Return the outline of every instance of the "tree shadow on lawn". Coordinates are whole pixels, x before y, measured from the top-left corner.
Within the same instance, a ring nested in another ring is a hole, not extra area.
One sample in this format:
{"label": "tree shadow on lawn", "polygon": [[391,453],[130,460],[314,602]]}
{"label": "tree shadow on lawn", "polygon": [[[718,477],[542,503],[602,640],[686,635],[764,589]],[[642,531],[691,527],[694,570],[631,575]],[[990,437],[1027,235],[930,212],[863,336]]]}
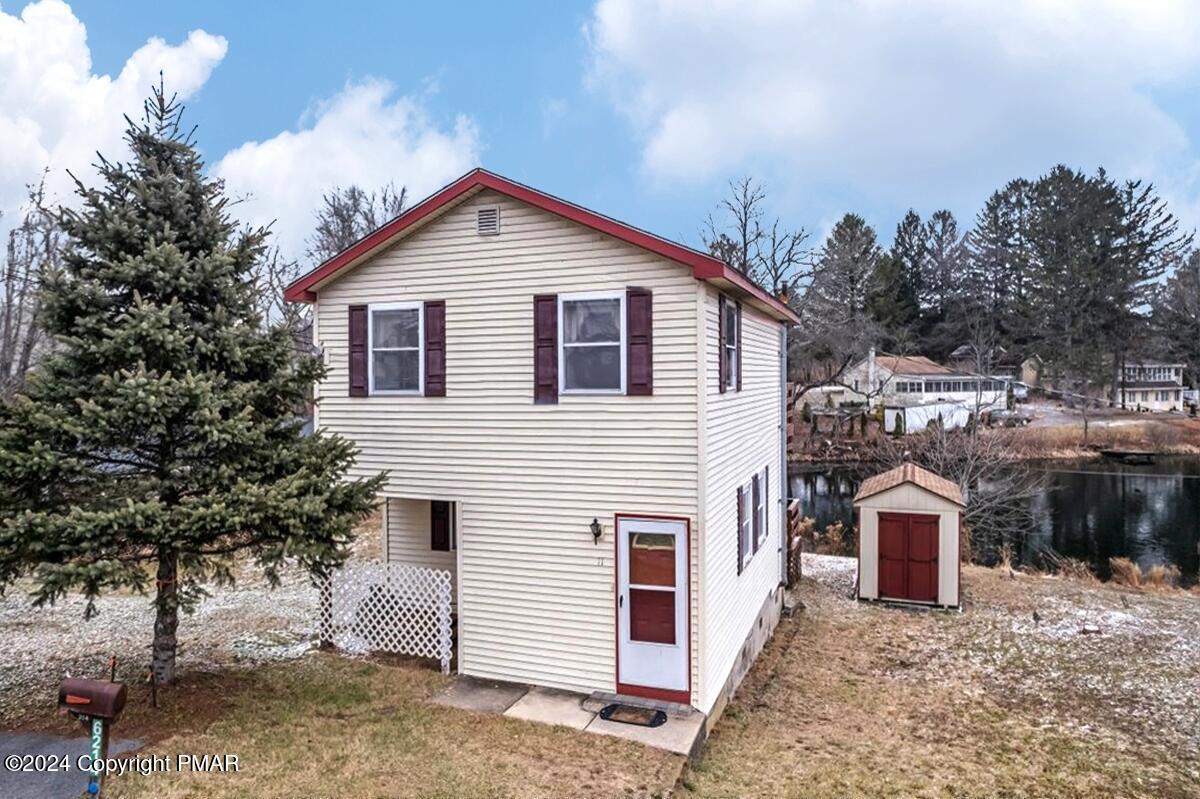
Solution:
{"label": "tree shadow on lawn", "polygon": [[231,774],[179,774],[132,775],[112,781],[114,794],[131,799],[192,797],[291,797],[301,795],[337,797],[577,797],[649,797],[666,795],[683,765],[680,757],[622,740],[492,715],[476,714],[425,702],[451,679],[407,662],[396,666],[317,652],[300,660],[239,674],[230,686],[221,711],[205,728],[190,728],[143,751],[148,754],[217,753],[238,755],[240,772]]}

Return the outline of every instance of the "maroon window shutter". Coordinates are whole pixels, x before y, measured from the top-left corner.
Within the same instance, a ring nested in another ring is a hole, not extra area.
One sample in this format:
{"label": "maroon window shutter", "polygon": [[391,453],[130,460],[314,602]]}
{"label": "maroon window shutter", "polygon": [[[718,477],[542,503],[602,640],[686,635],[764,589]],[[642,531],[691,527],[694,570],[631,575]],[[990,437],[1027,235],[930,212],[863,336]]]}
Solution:
{"label": "maroon window shutter", "polygon": [[350,305],[348,314],[349,324],[348,336],[349,350],[349,397],[364,397],[369,394],[368,383],[368,343],[368,305]]}
{"label": "maroon window shutter", "polygon": [[446,501],[430,501],[430,548],[434,551],[451,551],[451,524],[450,503]]}
{"label": "maroon window shutter", "polygon": [[724,295],[719,295],[718,300],[718,370],[719,392],[725,394],[727,379],[726,338],[726,301]]}
{"label": "maroon window shutter", "polygon": [[441,397],[446,395],[445,336],[445,302],[440,300],[424,302],[424,396]]}
{"label": "maroon window shutter", "polygon": [[761,534],[761,517],[758,511],[759,509],[761,497],[760,475],[756,473],[753,477],[752,488],[752,534],[753,540],[752,547],[752,551],[756,553],[759,547],[759,542]]}
{"label": "maroon window shutter", "polygon": [[535,367],[534,402],[538,404],[555,404],[558,400],[557,306],[557,294],[534,296],[534,363]]}
{"label": "maroon window shutter", "polygon": [[771,517],[771,513],[769,501],[769,466],[765,466],[763,472],[763,479],[762,486],[763,496],[764,518],[762,534],[764,539],[769,535],[769,521]]}
{"label": "maroon window shutter", "polygon": [[742,306],[739,301],[736,306],[736,354],[735,358],[736,362],[736,390],[740,392],[742,389],[742,375],[743,369],[742,365],[743,337],[742,312]]}
{"label": "maroon window shutter", "polygon": [[652,314],[652,292],[648,289],[632,287],[627,289],[626,307],[627,321],[627,364],[628,372],[627,395],[653,395]]}
{"label": "maroon window shutter", "polygon": [[737,529],[736,533],[737,543],[737,574],[741,574],[743,570],[745,552],[744,551],[743,530],[744,524],[743,489],[740,485],[737,490]]}

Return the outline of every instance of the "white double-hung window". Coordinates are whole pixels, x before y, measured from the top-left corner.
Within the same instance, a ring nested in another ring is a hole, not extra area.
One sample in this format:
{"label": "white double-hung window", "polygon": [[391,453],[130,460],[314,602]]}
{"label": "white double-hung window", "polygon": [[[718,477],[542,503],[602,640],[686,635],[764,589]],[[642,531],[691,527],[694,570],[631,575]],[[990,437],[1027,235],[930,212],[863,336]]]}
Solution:
{"label": "white double-hung window", "polygon": [[370,308],[368,351],[369,385],[371,394],[419,394],[422,390],[423,366],[423,324],[422,303],[372,304]]}
{"label": "white double-hung window", "polygon": [[626,386],[626,364],[625,291],[559,295],[559,360],[560,392],[564,394],[579,393],[624,393]]}
{"label": "white double-hung window", "polygon": [[724,309],[725,318],[723,323],[724,335],[724,350],[721,356],[725,358],[725,384],[727,388],[734,388],[738,386],[738,377],[737,373],[739,366],[738,352],[740,331],[738,323],[739,311],[738,305],[733,302],[724,302]]}

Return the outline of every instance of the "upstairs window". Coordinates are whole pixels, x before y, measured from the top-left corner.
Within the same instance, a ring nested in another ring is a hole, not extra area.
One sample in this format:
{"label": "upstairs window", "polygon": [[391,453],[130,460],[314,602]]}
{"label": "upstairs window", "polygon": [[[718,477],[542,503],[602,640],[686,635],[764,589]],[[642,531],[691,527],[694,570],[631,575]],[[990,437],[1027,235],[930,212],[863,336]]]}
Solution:
{"label": "upstairs window", "polygon": [[625,291],[559,296],[560,363],[561,393],[624,393],[626,366]]}
{"label": "upstairs window", "polygon": [[422,386],[422,370],[423,316],[421,303],[370,305],[369,343],[369,384],[371,394],[419,394]]}
{"label": "upstairs window", "polygon": [[740,308],[735,302],[725,302],[723,306],[724,319],[723,323],[724,337],[723,356],[725,360],[724,377],[725,381],[724,388],[735,388],[739,385],[738,370],[740,365],[738,355],[740,328],[739,322]]}

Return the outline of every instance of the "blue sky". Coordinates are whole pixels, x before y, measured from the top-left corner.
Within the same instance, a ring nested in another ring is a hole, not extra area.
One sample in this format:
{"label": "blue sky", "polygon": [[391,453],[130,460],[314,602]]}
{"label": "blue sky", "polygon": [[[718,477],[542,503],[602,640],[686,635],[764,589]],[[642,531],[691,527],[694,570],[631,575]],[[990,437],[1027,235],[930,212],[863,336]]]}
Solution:
{"label": "blue sky", "polygon": [[376,186],[390,180],[424,194],[476,164],[691,245],[729,178],[751,173],[767,184],[772,212],[820,237],[845,210],[862,212],[888,242],[897,219],[910,204],[923,214],[949,206],[965,225],[989,192],[1013,176],[1035,176],[1057,162],[1155,180],[1189,228],[1200,222],[1200,161],[1192,140],[1200,122],[1196,93],[1200,12],[1190,3],[1136,4],[1117,0],[985,3],[925,2],[765,3],[602,0],[598,2],[421,4],[373,3],[174,3],[41,0],[0,6],[0,68],[16,78],[0,91],[0,146],[13,155],[0,169],[0,209],[10,212],[41,164],[86,172],[85,155],[97,147],[119,155],[119,123],[160,67],[184,95],[206,157],[237,195],[249,198],[239,211],[256,222],[275,221],[284,247],[298,255],[319,192],[334,182]]}

